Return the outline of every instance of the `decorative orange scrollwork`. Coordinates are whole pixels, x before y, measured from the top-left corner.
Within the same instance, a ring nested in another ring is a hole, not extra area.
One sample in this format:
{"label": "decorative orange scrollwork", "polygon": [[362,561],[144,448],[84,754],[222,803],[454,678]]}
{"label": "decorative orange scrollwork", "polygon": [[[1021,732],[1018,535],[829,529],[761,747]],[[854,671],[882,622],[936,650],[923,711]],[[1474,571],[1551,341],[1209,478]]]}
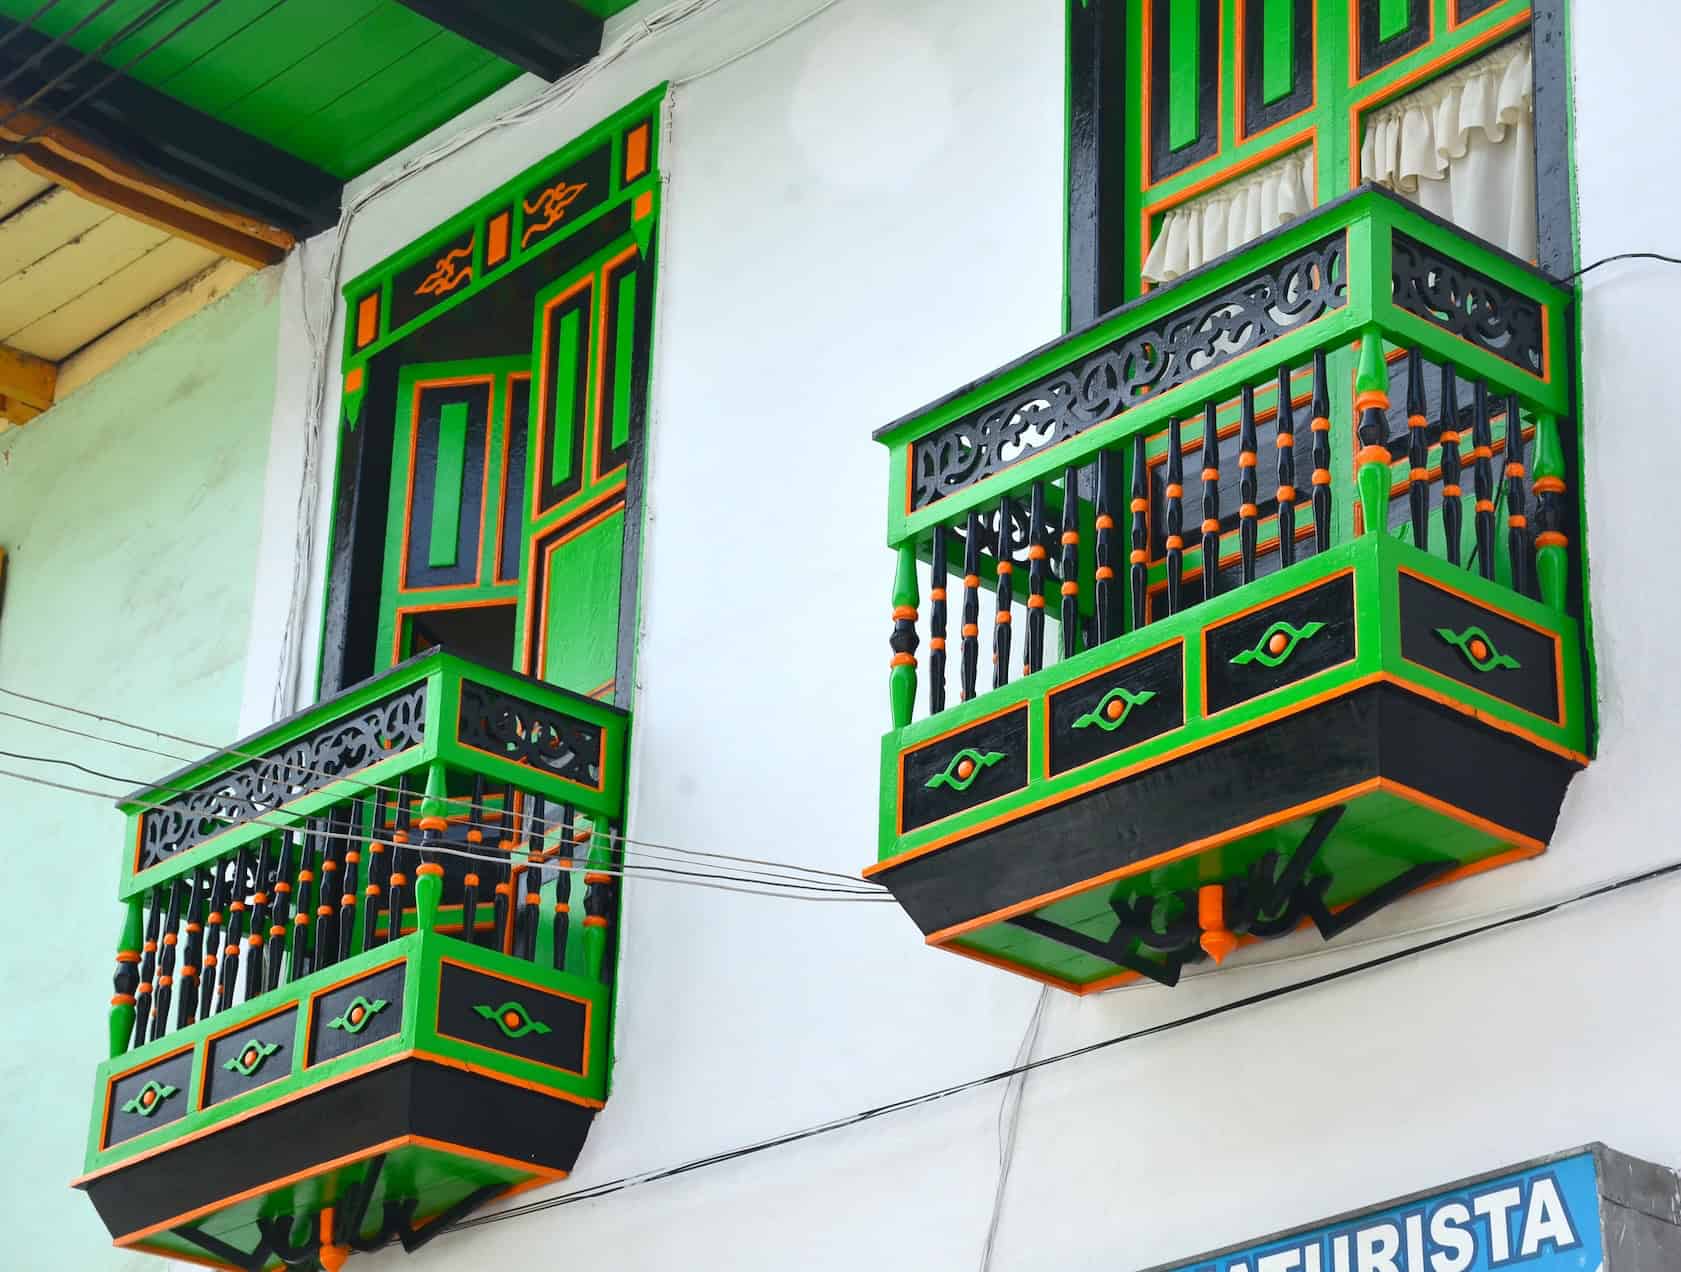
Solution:
{"label": "decorative orange scrollwork", "polygon": [[439,259],[431,272],[416,289],[416,296],[445,296],[472,279],[473,273],[470,261],[474,244],[470,243],[466,246],[453,250]]}
{"label": "decorative orange scrollwork", "polygon": [[570,184],[563,179],[539,193],[535,199],[524,201],[524,212],[534,220],[526,226],[521,242],[521,248],[528,246],[533,238],[546,232],[563,220],[567,209],[587,188],[588,182]]}

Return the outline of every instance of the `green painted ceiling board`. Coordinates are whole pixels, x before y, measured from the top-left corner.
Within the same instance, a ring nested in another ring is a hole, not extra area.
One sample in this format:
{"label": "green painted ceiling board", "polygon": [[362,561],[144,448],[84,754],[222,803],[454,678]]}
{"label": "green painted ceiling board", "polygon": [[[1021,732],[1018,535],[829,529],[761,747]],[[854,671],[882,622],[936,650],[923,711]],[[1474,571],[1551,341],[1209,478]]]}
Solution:
{"label": "green painted ceiling board", "polygon": [[[470,104],[483,99],[520,75],[519,69],[495,57],[446,35],[434,40],[356,88],[355,92],[302,120],[279,141],[284,148],[314,153],[323,167],[342,172],[362,172],[392,153],[388,126],[394,118],[402,121],[409,136],[404,145],[448,121]],[[444,95],[437,91],[439,84],[448,84],[452,92]]]}
{"label": "green painted ceiling board", "polygon": [[578,7],[604,18],[613,16],[633,6],[639,0],[572,0]]}
{"label": "green painted ceiling board", "polygon": [[[132,67],[130,77],[346,179],[355,176],[436,128],[518,77],[519,69],[392,0],[226,0]],[[200,6],[167,12],[102,55],[113,67],[143,51]],[[67,40],[77,50],[90,53],[143,9],[118,3]],[[62,0],[34,24],[45,35],[58,37],[96,10],[101,0]],[[0,0],[0,15],[19,22],[34,15],[39,0]],[[606,15],[628,7],[629,0],[597,0],[586,7]]]}

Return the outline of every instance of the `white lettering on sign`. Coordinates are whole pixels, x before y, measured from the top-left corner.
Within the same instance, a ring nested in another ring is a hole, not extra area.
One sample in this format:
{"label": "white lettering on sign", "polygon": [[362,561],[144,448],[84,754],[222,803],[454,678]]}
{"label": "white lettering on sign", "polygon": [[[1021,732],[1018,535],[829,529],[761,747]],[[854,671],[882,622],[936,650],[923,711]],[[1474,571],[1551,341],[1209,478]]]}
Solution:
{"label": "white lettering on sign", "polygon": [[1402,1212],[1302,1238],[1290,1245],[1229,1257],[1227,1261],[1201,1265],[1185,1272],[1480,1272],[1575,1248],[1582,1243],[1556,1179],[1548,1173],[1527,1181],[1527,1187],[1508,1182],[1479,1192],[1429,1200]]}

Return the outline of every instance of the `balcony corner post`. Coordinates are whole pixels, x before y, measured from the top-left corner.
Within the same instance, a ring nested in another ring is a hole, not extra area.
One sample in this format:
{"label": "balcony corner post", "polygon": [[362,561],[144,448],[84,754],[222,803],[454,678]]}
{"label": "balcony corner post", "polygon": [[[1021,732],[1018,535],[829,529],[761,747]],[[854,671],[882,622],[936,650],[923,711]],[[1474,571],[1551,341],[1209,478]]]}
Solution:
{"label": "balcony corner post", "polygon": [[1356,455],[1356,475],[1359,491],[1363,534],[1379,533],[1386,528],[1391,479],[1390,455],[1385,443],[1390,402],[1388,392],[1388,372],[1380,333],[1374,328],[1362,332],[1359,365],[1356,380],[1355,408],[1360,448]]}
{"label": "balcony corner post", "polygon": [[110,1009],[110,1057],[114,1059],[126,1052],[133,1034],[136,1012],[135,992],[138,986],[143,924],[141,893],[129,899],[117,959],[117,970],[113,979],[115,991]]}
{"label": "balcony corner post", "polygon": [[919,600],[914,542],[907,542],[899,547],[893,595],[894,630],[889,642],[893,653],[890,665],[890,698],[894,728],[905,728],[911,721],[917,687],[915,651],[919,643],[916,628]]}
{"label": "balcony corner post", "polygon": [[1569,573],[1568,538],[1563,529],[1565,522],[1564,498],[1566,491],[1563,449],[1557,417],[1549,412],[1537,416],[1532,488],[1535,498],[1535,569],[1542,599],[1552,610],[1565,613]]}

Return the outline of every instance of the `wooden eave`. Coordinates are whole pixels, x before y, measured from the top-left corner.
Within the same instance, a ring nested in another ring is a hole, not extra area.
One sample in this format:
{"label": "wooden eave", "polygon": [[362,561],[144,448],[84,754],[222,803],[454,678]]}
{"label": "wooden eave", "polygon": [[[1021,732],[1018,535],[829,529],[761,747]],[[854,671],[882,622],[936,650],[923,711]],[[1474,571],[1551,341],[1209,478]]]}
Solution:
{"label": "wooden eave", "polygon": [[600,51],[604,20],[569,0],[399,0],[404,6],[523,70],[553,82],[586,63]]}

